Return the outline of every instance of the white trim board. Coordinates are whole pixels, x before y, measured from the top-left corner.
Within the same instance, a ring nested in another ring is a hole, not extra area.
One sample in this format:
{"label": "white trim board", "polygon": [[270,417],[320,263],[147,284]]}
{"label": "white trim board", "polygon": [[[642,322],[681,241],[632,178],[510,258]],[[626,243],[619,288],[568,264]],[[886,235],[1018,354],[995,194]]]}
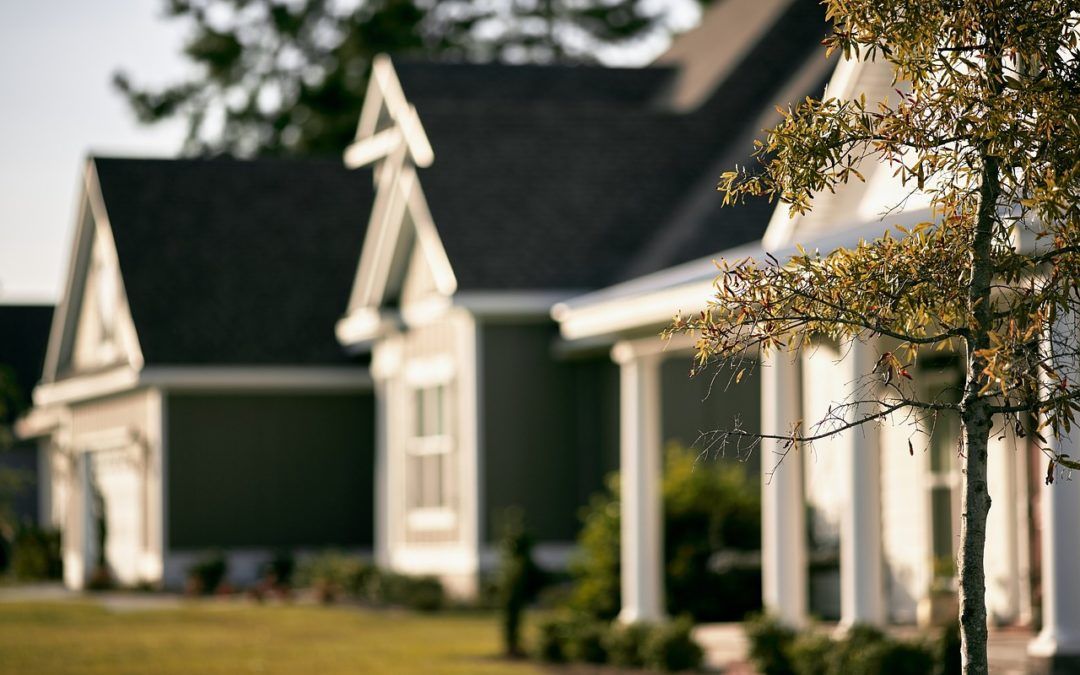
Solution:
{"label": "white trim board", "polygon": [[372,379],[367,369],[355,367],[265,367],[254,366],[186,367],[151,366],[144,369],[140,375],[140,384],[174,391],[183,390],[239,390],[256,389],[263,391],[315,390],[320,391],[368,391],[372,389]]}

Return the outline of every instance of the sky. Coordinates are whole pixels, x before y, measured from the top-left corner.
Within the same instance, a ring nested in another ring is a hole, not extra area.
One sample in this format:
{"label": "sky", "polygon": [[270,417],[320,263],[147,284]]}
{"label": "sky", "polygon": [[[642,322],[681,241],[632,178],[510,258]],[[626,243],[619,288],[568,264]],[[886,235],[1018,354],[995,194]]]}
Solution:
{"label": "sky", "polygon": [[184,26],[161,19],[161,0],[0,0],[0,303],[57,301],[67,260],[83,161],[88,153],[145,156],[174,156],[185,134],[181,122],[151,127],[140,126],[110,84],[113,71],[122,65],[139,82],[165,83],[184,75],[187,67],[180,55]]}

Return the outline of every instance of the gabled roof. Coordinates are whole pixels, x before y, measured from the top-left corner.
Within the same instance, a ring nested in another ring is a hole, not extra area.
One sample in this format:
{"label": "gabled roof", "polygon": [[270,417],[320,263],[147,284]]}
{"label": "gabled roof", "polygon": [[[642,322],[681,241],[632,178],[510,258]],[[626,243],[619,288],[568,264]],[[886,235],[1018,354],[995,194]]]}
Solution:
{"label": "gabled roof", "polygon": [[[53,310],[52,305],[0,305],[0,367],[10,368],[14,376],[19,405],[29,405],[31,392],[41,376]],[[6,392],[0,392],[0,398],[4,397]]]}
{"label": "gabled roof", "polygon": [[758,239],[765,229],[773,209],[765,203],[720,211],[714,183],[722,170],[747,159],[754,137],[774,113],[774,106],[821,91],[829,68],[817,49],[826,29],[821,8],[812,0],[795,0],[785,7],[697,109],[678,112],[665,101],[676,72],[670,67],[620,69],[543,66],[395,64],[402,95],[412,105],[435,157],[431,164],[417,162],[419,181],[460,291],[584,289],[597,288]]}
{"label": "gabled roof", "polygon": [[174,160],[93,158],[139,343],[147,365],[201,365],[234,364],[316,365],[343,362],[347,359],[334,339],[333,326],[345,305],[372,200],[371,173],[345,170],[337,160]]}

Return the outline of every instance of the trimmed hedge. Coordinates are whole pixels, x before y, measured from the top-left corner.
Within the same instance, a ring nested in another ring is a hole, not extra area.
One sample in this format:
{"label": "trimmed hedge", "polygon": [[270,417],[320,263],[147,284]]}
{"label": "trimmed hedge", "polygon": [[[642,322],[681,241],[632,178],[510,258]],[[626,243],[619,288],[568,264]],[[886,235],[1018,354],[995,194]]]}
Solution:
{"label": "trimmed hedge", "polygon": [[532,654],[539,660],[551,663],[574,662],[598,664],[608,663],[623,668],[638,668],[643,666],[665,672],[696,670],[701,667],[703,652],[693,639],[691,633],[693,622],[688,616],[669,623],[654,624],[640,623],[629,625],[601,622],[583,615],[561,615],[547,618],[539,623],[536,642]]}
{"label": "trimmed hedge", "polygon": [[743,624],[750,643],[750,658],[757,670],[765,675],[923,675],[929,673],[952,674],[959,663],[959,645],[955,630],[947,630],[935,641],[920,640],[910,641],[894,639],[876,628],[863,625],[853,626],[842,639],[834,639],[825,634],[811,630],[796,633],[769,616],[758,615]]}

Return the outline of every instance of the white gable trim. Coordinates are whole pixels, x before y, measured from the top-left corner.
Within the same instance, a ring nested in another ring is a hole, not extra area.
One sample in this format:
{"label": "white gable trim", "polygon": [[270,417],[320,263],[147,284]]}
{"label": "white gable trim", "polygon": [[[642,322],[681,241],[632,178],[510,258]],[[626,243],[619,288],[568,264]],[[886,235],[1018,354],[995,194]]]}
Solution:
{"label": "white gable trim", "polygon": [[[430,166],[434,159],[434,154],[415,108],[406,99],[389,57],[383,53],[374,58],[371,78],[357,130],[356,139],[345,151],[344,162],[350,168],[357,168],[388,157],[403,143],[415,165],[422,167]],[[384,112],[396,124],[386,130],[378,130],[378,122]]]}
{"label": "white gable trim", "polygon": [[139,385],[139,372],[127,366],[121,366],[105,371],[42,384],[36,387],[33,393],[34,406],[44,407],[101,397],[133,389]]}
{"label": "white gable trim", "polygon": [[70,256],[64,292],[52,322],[43,375],[43,382],[55,382],[59,377],[60,370],[74,355],[76,333],[87,290],[86,284],[96,247],[101,247],[101,252],[107,258],[108,272],[116,275],[119,296],[113,326],[118,344],[128,366],[137,371],[144,365],[144,359],[127,300],[127,293],[103,196],[93,160],[87,160],[83,181],[83,188],[76,217],[76,231]]}
{"label": "white gable trim", "polygon": [[[379,310],[388,298],[388,290],[394,274],[407,275],[412,249],[403,245],[403,238],[412,235],[412,247],[419,246],[423,261],[429,266],[438,294],[449,299],[457,291],[457,281],[431,215],[414,167],[405,161],[400,150],[388,162],[401,159],[398,170],[385,169],[380,176],[376,200],[361,256],[348,313],[336,325],[335,332],[341,344],[353,347],[372,340],[382,334],[390,320]],[[406,231],[408,221],[412,223],[412,232]]]}

